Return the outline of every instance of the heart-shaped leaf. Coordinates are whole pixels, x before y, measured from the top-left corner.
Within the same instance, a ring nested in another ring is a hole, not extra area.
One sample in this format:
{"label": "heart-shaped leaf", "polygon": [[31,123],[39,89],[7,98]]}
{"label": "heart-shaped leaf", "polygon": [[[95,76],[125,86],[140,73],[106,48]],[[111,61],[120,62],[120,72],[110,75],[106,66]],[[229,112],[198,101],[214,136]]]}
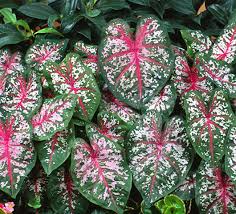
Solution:
{"label": "heart-shaped leaf", "polygon": [[36,144],[36,148],[40,162],[41,162],[43,168],[47,175],[50,175],[52,171],[58,168],[61,164],[65,162],[65,160],[69,157],[74,139],[74,137],[72,134],[72,129],[70,129],[66,130],[60,131],[54,134],[50,140],[47,140]]}
{"label": "heart-shaped leaf", "polygon": [[218,166],[213,168],[210,164],[206,162],[202,162],[198,170],[196,181],[196,202],[201,213],[227,214],[234,213],[236,212],[236,190],[235,186],[227,175],[226,176]]}
{"label": "heart-shaped leaf", "polygon": [[69,172],[68,169],[64,168],[65,167],[60,167],[50,175],[47,187],[47,193],[50,203],[51,206],[54,211],[54,212],[64,214],[83,214],[87,213],[88,202],[85,200],[76,188]]}
{"label": "heart-shaped leaf", "polygon": [[13,114],[15,115],[7,116],[5,121],[1,120],[0,123],[0,185],[0,189],[8,194],[12,197],[15,198],[18,192],[19,192],[24,180],[34,166],[36,158],[33,145],[31,141],[31,126],[25,118],[19,111]]}
{"label": "heart-shaped leaf", "polygon": [[34,44],[30,46],[26,53],[25,58],[26,63],[32,68],[39,71],[42,71],[46,62],[51,61],[55,62],[59,62],[63,57],[64,52],[65,52],[68,41],[68,40],[49,40],[37,39]]}
{"label": "heart-shaped leaf", "polygon": [[0,98],[0,105],[1,103],[3,109],[7,112],[17,111],[21,111],[29,118],[32,116],[35,111],[37,111],[41,104],[41,99],[42,101],[41,94],[41,86],[38,80],[36,73],[32,73],[28,79],[28,81],[24,78],[23,74],[14,75],[10,75],[7,82],[4,93],[3,94]]}
{"label": "heart-shaped leaf", "polygon": [[210,79],[220,88],[221,88],[227,92],[228,92],[230,96],[235,97],[236,97],[236,75],[232,73],[231,72],[231,67],[226,63],[221,61],[215,60],[206,56],[201,57],[200,55],[199,61],[200,63],[198,69],[203,73]]}
{"label": "heart-shaped leaf", "polygon": [[45,67],[45,71],[46,75],[50,75],[53,86],[55,91],[60,94],[73,94],[77,95],[77,106],[76,110],[78,111],[78,118],[85,120],[91,120],[99,104],[100,100],[100,92],[94,77],[88,68],[84,66],[78,54],[68,54],[62,62],[60,66],[54,63],[48,63]]}
{"label": "heart-shaped leaf", "polygon": [[167,117],[170,115],[174,108],[175,103],[177,96],[175,89],[172,85],[166,85],[162,90],[147,103],[144,106],[145,111],[150,111],[154,110],[158,112],[162,115]]}
{"label": "heart-shaped leaf", "polygon": [[164,130],[162,130],[162,120],[158,112],[153,111],[143,115],[129,135],[129,138],[131,142],[131,147],[128,151],[128,156],[130,164],[130,168],[132,172],[135,185],[141,194],[146,204],[150,206],[153,203],[167,194],[171,192],[185,179],[192,162],[192,157],[189,145],[186,141],[187,140],[184,125],[184,121],[178,117],[174,117],[166,123]]}
{"label": "heart-shaped leaf", "polygon": [[113,142],[104,137],[94,138],[98,136],[96,134],[94,137],[94,133],[92,130],[91,133],[87,133],[91,140],[91,145],[87,144],[83,139],[77,139],[75,142],[75,147],[72,153],[72,164],[71,168],[73,179],[75,182],[76,186],[83,195],[90,201],[100,206],[114,211],[119,214],[123,213],[126,203],[128,199],[132,183],[131,174],[127,165],[124,160],[122,156],[122,148]]}
{"label": "heart-shaped leaf", "polygon": [[213,162],[221,159],[224,154],[225,139],[228,129],[231,124],[232,111],[229,104],[224,92],[216,89],[214,93],[213,93],[209,102],[209,107],[206,106],[202,97],[200,93],[196,92],[189,92],[184,101],[184,106],[187,117],[187,131],[189,136],[196,151],[204,160]]}
{"label": "heart-shaped leaf", "polygon": [[39,141],[47,140],[51,138],[56,132],[64,130],[67,127],[70,120],[73,114],[76,103],[76,99],[77,97],[73,95],[61,95],[51,99],[45,99],[43,104],[40,110],[32,119],[33,130],[34,138]]}
{"label": "heart-shaped leaf", "polygon": [[228,135],[228,143],[226,149],[225,166],[226,171],[227,173],[230,177],[233,182],[236,183],[236,148],[236,124],[234,124],[230,129]]}
{"label": "heart-shaped leaf", "polygon": [[99,48],[95,45],[90,45],[86,44],[82,41],[79,41],[75,43],[74,47],[74,51],[80,54],[83,58],[82,60],[85,65],[90,68],[93,74],[95,75],[98,71],[98,61],[97,50]]}
{"label": "heart-shaped leaf", "polygon": [[174,62],[172,50],[171,51],[168,35],[162,23],[154,17],[147,17],[139,21],[135,37],[133,41],[129,26],[124,21],[117,19],[110,22],[105,30],[106,35],[100,47],[99,52],[101,71],[110,90],[120,100],[135,108],[140,109],[143,105],[146,102],[159,91],[163,88],[171,73]]}

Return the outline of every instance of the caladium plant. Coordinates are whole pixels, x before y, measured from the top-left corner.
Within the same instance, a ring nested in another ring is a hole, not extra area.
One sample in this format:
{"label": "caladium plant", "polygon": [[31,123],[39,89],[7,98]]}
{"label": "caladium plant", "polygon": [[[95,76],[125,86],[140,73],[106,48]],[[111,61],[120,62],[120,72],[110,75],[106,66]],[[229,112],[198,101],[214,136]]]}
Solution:
{"label": "caladium plant", "polygon": [[150,98],[154,96],[156,92],[161,90],[170,76],[174,60],[172,51],[170,47],[170,41],[163,25],[156,17],[147,17],[140,20],[137,26],[135,37],[133,40],[128,24],[122,20],[117,19],[110,22],[105,30],[105,37],[100,46],[99,51],[100,63],[101,71],[109,88],[114,95],[122,101],[135,108],[140,109]]}

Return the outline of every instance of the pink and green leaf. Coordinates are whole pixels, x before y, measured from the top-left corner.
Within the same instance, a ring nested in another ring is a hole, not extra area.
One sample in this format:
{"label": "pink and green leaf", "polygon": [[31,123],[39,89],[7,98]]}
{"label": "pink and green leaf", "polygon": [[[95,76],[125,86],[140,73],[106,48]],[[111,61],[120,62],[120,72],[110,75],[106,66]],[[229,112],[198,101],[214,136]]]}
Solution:
{"label": "pink and green leaf", "polygon": [[52,171],[56,169],[65,162],[68,157],[69,157],[73,143],[74,137],[72,133],[72,128],[70,128],[65,130],[57,132],[53,135],[51,139],[44,141],[36,143],[36,149],[39,159],[44,170],[47,175],[50,175]]}
{"label": "pink and green leaf", "polygon": [[192,163],[192,154],[186,136],[184,122],[180,117],[173,117],[167,122],[163,129],[162,120],[158,112],[153,111],[143,115],[134,128],[129,134],[129,139],[131,143],[131,146],[128,150],[129,165],[132,172],[135,186],[141,194],[146,204],[150,206],[153,203],[167,194],[171,192],[181,184],[185,178],[189,170]]}
{"label": "pink and green leaf", "polygon": [[27,51],[25,57],[26,64],[35,69],[35,70],[42,71],[44,68],[45,63],[50,61],[55,62],[59,62],[62,58],[67,46],[68,40],[53,40],[47,39],[49,40],[45,40],[37,39],[34,44],[30,46],[30,47]]}
{"label": "pink and green leaf", "polygon": [[22,186],[23,182],[35,164],[36,158],[33,145],[31,141],[31,126],[24,116],[19,112],[17,112],[12,115],[7,116],[5,120],[0,120],[0,189],[11,196],[11,197],[15,198]]}
{"label": "pink and green leaf", "polygon": [[189,92],[184,101],[184,106],[187,118],[187,129],[188,135],[191,141],[193,146],[200,157],[207,161],[217,162],[223,157],[224,153],[225,139],[228,129],[232,122],[232,111],[229,103],[226,96],[223,92],[219,90],[215,90],[211,97],[209,103],[209,107],[205,105],[204,100],[200,93],[196,92]]}
{"label": "pink and green leaf", "polygon": [[23,74],[13,75],[9,75],[7,83],[4,92],[0,98],[0,103],[2,107],[6,112],[21,111],[28,117],[32,116],[34,112],[38,110],[41,104],[42,89],[37,77],[36,73],[31,73],[31,74],[28,79],[29,80],[26,80]]}
{"label": "pink and green leaf", "polygon": [[73,94],[77,95],[77,105],[76,110],[79,118],[86,121],[91,120],[98,107],[100,100],[100,92],[95,79],[93,75],[89,69],[83,64],[78,54],[68,54],[65,58],[60,65],[53,63],[48,63],[45,67],[45,74],[50,76],[53,87],[55,91],[59,94]]}
{"label": "pink and green leaf", "polygon": [[47,187],[47,193],[49,200],[50,205],[54,212],[62,214],[86,214],[87,212],[88,202],[84,199],[75,186],[75,184],[72,179],[69,170],[64,167],[60,167],[49,176],[49,179]]}
{"label": "pink and green leaf", "polygon": [[59,95],[54,98],[50,99],[45,99],[43,104],[40,110],[32,119],[33,132],[35,140],[41,141],[50,139],[56,132],[64,130],[68,125],[72,117],[76,103],[77,96],[73,95]]}
{"label": "pink and green leaf", "polygon": [[131,174],[129,170],[128,166],[124,160],[122,154],[122,149],[120,146],[104,137],[96,138],[100,135],[94,135],[94,131],[87,130],[87,133],[90,138],[91,145],[87,143],[82,139],[76,139],[74,149],[72,153],[72,160],[71,170],[74,182],[76,186],[79,190],[89,201],[102,207],[107,209],[112,210],[119,214],[123,213],[128,199],[131,188],[132,182]]}
{"label": "pink and green leaf", "polygon": [[136,34],[134,40],[132,37],[129,26],[124,21],[117,19],[110,22],[105,30],[106,31],[106,35],[100,46],[99,53],[101,71],[109,88],[115,97],[135,108],[139,109],[159,91],[161,90],[170,76],[174,62],[173,54],[171,48],[169,48],[170,42],[166,31],[162,23],[154,17],[148,17],[140,20],[137,26]]}
{"label": "pink and green leaf", "polygon": [[196,202],[201,213],[227,214],[236,213],[236,190],[235,186],[227,175],[223,172],[219,166],[213,167],[208,163],[202,161],[198,170],[196,178]]}

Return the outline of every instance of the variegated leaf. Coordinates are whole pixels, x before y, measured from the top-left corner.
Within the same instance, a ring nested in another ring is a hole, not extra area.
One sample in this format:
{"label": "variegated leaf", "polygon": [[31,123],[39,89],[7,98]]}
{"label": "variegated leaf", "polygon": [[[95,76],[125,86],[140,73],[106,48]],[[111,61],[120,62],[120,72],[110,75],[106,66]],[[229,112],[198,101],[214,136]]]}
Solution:
{"label": "variegated leaf", "polygon": [[131,147],[128,151],[128,157],[135,185],[141,194],[146,204],[150,206],[154,202],[173,191],[185,178],[192,163],[192,155],[186,136],[184,125],[184,121],[178,117],[174,117],[166,123],[164,130],[162,130],[162,121],[159,112],[148,112],[147,114],[143,115],[129,135],[129,138],[131,142]]}
{"label": "variegated leaf", "polygon": [[144,111],[149,111],[154,110],[158,112],[162,115],[167,117],[168,116],[170,115],[174,108],[177,95],[175,89],[172,85],[166,85],[162,90],[147,103],[144,106]]}
{"label": "variegated leaf", "polygon": [[184,106],[187,117],[188,124],[187,125],[187,131],[189,136],[196,151],[204,160],[213,162],[221,159],[224,154],[225,139],[228,129],[231,124],[232,112],[230,105],[223,91],[215,90],[209,102],[209,107],[206,106],[202,97],[200,93],[196,92],[189,92],[184,101]]}
{"label": "variegated leaf", "polygon": [[34,44],[30,46],[26,53],[25,58],[26,63],[32,68],[36,69],[34,70],[42,71],[44,68],[45,63],[49,61],[58,62],[62,59],[67,46],[68,40],[53,40],[47,39],[49,40],[41,39],[37,39]]}
{"label": "variegated leaf", "polygon": [[36,158],[33,145],[31,141],[31,126],[25,118],[19,111],[13,114],[15,115],[8,116],[5,121],[1,120],[0,123],[0,189],[8,194],[12,197],[15,198],[20,189],[23,182],[26,177],[34,166]]}
{"label": "variegated leaf", "polygon": [[186,43],[188,51],[187,51],[191,56],[194,55],[199,52],[203,52],[207,53],[210,49],[212,45],[212,43],[209,37],[205,35],[200,31],[192,30],[182,30],[181,32],[182,36]]}
{"label": "variegated leaf", "polygon": [[106,29],[106,35],[100,47],[99,52],[101,71],[109,88],[115,96],[122,101],[135,108],[139,109],[156,93],[161,90],[170,76],[174,61],[172,50],[170,47],[170,43],[167,32],[160,21],[154,17],[147,17],[139,21],[134,41],[130,32],[130,28],[124,21],[117,19],[110,22]]}
{"label": "variegated leaf", "polygon": [[112,210],[119,214],[123,213],[125,207],[128,199],[132,183],[131,174],[127,165],[124,160],[122,156],[122,151],[121,147],[106,138],[89,131],[89,133],[87,133],[91,140],[91,145],[87,144],[83,139],[77,139],[75,143],[75,147],[72,153],[72,162],[71,168],[73,179],[75,182],[76,186],[79,190],[89,201],[107,209]]}
{"label": "variegated leaf", "polygon": [[41,86],[37,78],[37,77],[36,73],[32,73],[28,79],[29,80],[26,80],[23,74],[14,75],[10,75],[7,82],[4,93],[3,94],[0,98],[0,104],[2,107],[6,112],[21,111],[28,117],[31,117],[35,111],[37,111],[41,104],[42,96]]}
{"label": "variegated leaf", "polygon": [[47,188],[47,193],[51,207],[54,211],[54,212],[62,214],[86,214],[87,212],[88,202],[84,199],[75,186],[68,169],[64,168],[65,167],[60,167],[50,175]]}
{"label": "variegated leaf", "polygon": [[236,97],[236,75],[232,73],[231,72],[231,68],[227,63],[216,60],[213,59],[206,56],[200,56],[199,60],[200,62],[198,69],[200,70],[200,72],[205,74],[210,79],[220,88],[221,88],[229,93],[231,97]]}
{"label": "variegated leaf", "polygon": [[76,96],[72,95],[61,95],[51,99],[45,99],[43,104],[40,110],[32,119],[33,130],[34,138],[39,141],[47,140],[51,138],[56,132],[64,130],[67,127],[70,120],[73,114],[76,103]]}
{"label": "variegated leaf", "polygon": [[100,107],[100,111],[106,110],[104,111],[110,112],[116,114],[124,121],[130,126],[132,126],[140,116],[135,110],[131,108],[126,104],[122,102],[117,99],[107,90],[106,90],[102,92],[103,96],[103,99],[101,100]]}
{"label": "variegated leaf", "polygon": [[183,200],[190,200],[194,198],[195,198],[195,193],[196,177],[196,173],[191,171],[190,172],[186,178],[178,187],[174,192],[174,194],[181,198]]}
{"label": "variegated leaf", "polygon": [[60,66],[54,63],[48,63],[45,67],[46,74],[50,75],[53,86],[55,91],[60,94],[73,94],[77,95],[77,106],[76,110],[78,111],[78,118],[85,120],[91,120],[99,104],[100,100],[100,92],[94,77],[88,68],[84,66],[78,54],[68,54],[62,62]]}
{"label": "variegated leaf", "polygon": [[225,165],[225,168],[227,173],[230,177],[232,181],[236,184],[236,124],[234,124],[230,129],[229,131],[227,141],[228,139],[228,143],[226,147]]}
{"label": "variegated leaf", "polygon": [[218,167],[213,168],[210,164],[206,162],[202,162],[198,170],[196,178],[196,202],[201,213],[224,214],[231,214],[236,213],[236,190],[235,186],[231,181],[229,177]]}
{"label": "variegated leaf", "polygon": [[74,51],[80,54],[83,58],[82,60],[85,65],[90,68],[93,74],[95,75],[97,73],[98,69],[98,60],[97,51],[98,47],[95,45],[90,45],[86,44],[82,41],[77,41],[79,42],[76,42],[74,47]]}
{"label": "variegated leaf", "polygon": [[61,131],[58,132],[53,135],[51,139],[41,142],[36,144],[36,150],[38,154],[39,159],[43,168],[47,175],[50,175],[52,171],[56,169],[65,162],[65,160],[69,157],[73,143],[74,137],[72,134],[72,128],[71,128]]}

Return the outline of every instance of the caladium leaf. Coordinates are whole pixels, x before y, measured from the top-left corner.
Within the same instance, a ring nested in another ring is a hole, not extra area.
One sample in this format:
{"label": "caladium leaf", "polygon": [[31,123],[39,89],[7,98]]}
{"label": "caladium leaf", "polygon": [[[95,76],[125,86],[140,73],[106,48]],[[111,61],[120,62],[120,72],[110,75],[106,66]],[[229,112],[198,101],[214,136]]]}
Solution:
{"label": "caladium leaf", "polygon": [[74,51],[80,54],[83,58],[82,60],[85,65],[90,68],[93,74],[96,74],[98,70],[98,58],[97,53],[98,47],[95,45],[90,45],[86,44],[82,41],[77,41],[79,42],[76,42],[74,47]]}
{"label": "caladium leaf", "polygon": [[153,203],[167,194],[173,191],[185,178],[192,163],[192,155],[186,136],[184,125],[184,121],[178,117],[174,117],[166,123],[164,130],[162,130],[162,120],[158,112],[153,111],[143,115],[134,128],[128,136],[131,142],[131,146],[128,150],[128,157],[130,164],[130,168],[132,172],[135,185],[141,194],[146,204],[150,206]]}
{"label": "caladium leaf", "polygon": [[234,213],[236,212],[236,199],[235,201],[236,194],[236,190],[235,186],[231,181],[229,177],[225,174],[222,171],[218,166],[213,168],[210,164],[206,162],[202,162],[198,170],[196,178],[196,202],[201,213],[227,214]]}
{"label": "caladium leaf", "polygon": [[77,108],[79,118],[85,120],[91,120],[99,104],[100,100],[100,92],[94,77],[88,68],[84,66],[78,54],[68,54],[62,62],[60,66],[54,63],[48,63],[45,67],[46,74],[50,75],[53,86],[56,92],[60,94],[77,94]]}
{"label": "caladium leaf", "polygon": [[14,75],[10,75],[7,82],[4,93],[3,94],[0,98],[0,103],[3,109],[7,112],[18,111],[22,111],[28,117],[32,116],[35,111],[37,111],[41,104],[42,97],[41,92],[42,94],[41,86],[37,78],[37,77],[36,73],[32,73],[28,79],[29,80],[26,80],[23,74]]}
{"label": "caladium leaf", "polygon": [[39,141],[47,140],[51,138],[56,132],[64,130],[67,127],[70,120],[73,114],[76,103],[76,99],[77,97],[73,95],[61,95],[51,99],[45,99],[43,104],[39,112],[32,118],[32,122],[34,138]]}
{"label": "caladium leaf", "polygon": [[226,147],[225,165],[225,168],[227,173],[230,177],[233,182],[236,183],[236,148],[236,124],[234,124],[230,129],[228,135],[228,143]]}
{"label": "caladium leaf", "polygon": [[205,52],[205,53],[209,51],[212,45],[212,43],[209,37],[205,35],[200,31],[192,30],[181,30],[181,32],[182,36],[186,43],[187,47],[187,51],[190,56],[194,56],[196,53],[201,52]]}
{"label": "caladium leaf", "polygon": [[187,117],[188,125],[187,132],[197,153],[205,160],[214,162],[220,160],[224,154],[225,136],[226,138],[227,131],[231,124],[232,112],[230,105],[223,91],[215,90],[209,102],[209,107],[206,106],[202,97],[200,93],[196,92],[189,92],[184,101],[184,106]]}
{"label": "caladium leaf", "polygon": [[65,130],[55,133],[50,140],[47,140],[36,144],[36,150],[38,154],[38,156],[43,168],[47,175],[50,175],[52,171],[56,169],[65,162],[65,160],[69,157],[71,150],[74,138],[74,137],[72,133],[72,128],[70,128]]}
{"label": "caladium leaf", "polygon": [[230,96],[235,97],[236,97],[236,75],[232,73],[231,72],[231,68],[227,63],[210,58],[206,56],[204,56],[199,58],[199,62],[200,62],[198,69],[203,73],[210,79],[220,88],[221,88],[229,93]]}
{"label": "caladium leaf", "polygon": [[54,211],[54,212],[62,214],[83,214],[87,213],[88,202],[85,200],[76,188],[74,183],[68,170],[69,169],[63,168],[65,167],[60,167],[50,175],[47,187],[47,193],[51,207]]}
{"label": "caladium leaf", "polygon": [[170,76],[174,61],[169,39],[166,31],[161,22],[157,19],[153,17],[147,17],[139,21],[134,41],[132,38],[129,27],[124,21],[117,19],[110,22],[105,31],[106,33],[105,39],[103,40],[99,50],[99,56],[101,71],[110,90],[120,100],[135,108],[140,109],[157,91],[161,90]]}
{"label": "caladium leaf", "polygon": [[131,108],[126,104],[122,102],[117,99],[107,90],[105,91],[103,91],[103,98],[101,101],[100,107],[100,111],[104,111],[103,110],[116,114],[124,121],[130,126],[132,126],[140,116],[136,111]]}
{"label": "caladium leaf", "polygon": [[186,95],[187,92],[192,91],[198,91],[202,93],[204,97],[208,98],[210,94],[213,89],[213,85],[211,81],[208,80],[207,76],[203,73],[199,72],[199,69],[196,67],[198,63],[198,61],[196,61],[194,65],[191,67],[189,65],[187,59],[185,55],[185,51],[183,49],[175,48],[175,53],[176,57],[175,62],[175,66],[174,75],[172,76],[172,80],[176,89],[178,93],[181,97]]}
{"label": "caladium leaf", "polygon": [[196,177],[196,173],[191,171],[190,172],[186,178],[178,187],[174,192],[174,194],[178,196],[183,200],[190,200],[194,198],[195,197],[195,193]]}
{"label": "caladium leaf", "polygon": [[123,212],[127,202],[132,183],[131,174],[127,165],[123,159],[122,154],[122,148],[118,145],[111,141],[94,133],[89,131],[88,135],[91,140],[91,146],[82,139],[76,139],[75,143],[75,147],[72,153],[71,169],[74,182],[79,190],[89,201],[107,209],[112,210],[119,214]]}
{"label": "caladium leaf", "polygon": [[34,166],[36,158],[33,145],[31,141],[31,127],[29,123],[25,118],[19,111],[10,116],[7,116],[5,121],[0,120],[0,183],[0,189],[8,194],[12,197],[15,198],[20,189],[23,182],[26,177]]}
{"label": "caladium leaf", "polygon": [[30,46],[26,53],[25,58],[26,63],[32,68],[36,69],[34,70],[42,71],[46,62],[51,61],[55,62],[59,62],[63,57],[64,52],[65,52],[68,41],[69,40],[51,40],[49,39],[47,40],[37,39],[34,44]]}
{"label": "caladium leaf", "polygon": [[177,96],[175,89],[172,85],[166,85],[162,90],[147,103],[144,106],[144,111],[149,111],[154,110],[158,112],[162,115],[168,117],[166,116],[170,115],[174,108],[175,103]]}

